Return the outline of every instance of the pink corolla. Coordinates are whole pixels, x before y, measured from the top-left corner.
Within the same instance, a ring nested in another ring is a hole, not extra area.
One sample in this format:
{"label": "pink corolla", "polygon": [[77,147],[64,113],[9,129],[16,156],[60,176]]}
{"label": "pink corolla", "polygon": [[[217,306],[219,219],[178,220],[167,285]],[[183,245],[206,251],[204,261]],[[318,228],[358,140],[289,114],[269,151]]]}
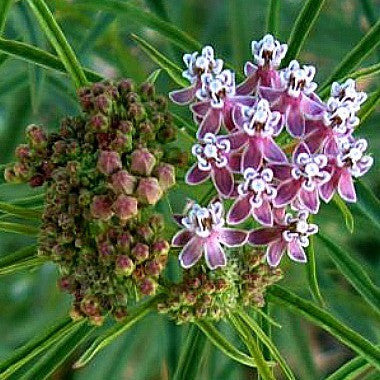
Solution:
{"label": "pink corolla", "polygon": [[367,98],[366,92],[361,92],[356,90],[356,83],[353,79],[349,78],[344,83],[340,84],[337,82],[333,82],[331,88],[331,96],[337,100],[342,104],[349,102],[354,109],[354,111],[358,111],[361,105]]}
{"label": "pink corolla", "polygon": [[228,131],[234,130],[235,126],[232,117],[232,113],[236,106],[245,105],[252,105],[255,101],[254,97],[246,96],[236,96],[235,89],[235,74],[229,70],[223,70],[219,75],[205,74],[202,75],[202,87],[197,91],[196,96],[201,101],[192,105],[191,109],[194,115],[194,119],[200,124],[197,134],[198,139],[204,137],[206,133],[210,133],[217,134],[223,123]]}
{"label": "pink corolla", "polygon": [[343,199],[348,202],[356,202],[356,193],[353,178],[357,178],[362,176],[370,169],[373,164],[373,158],[365,153],[368,145],[366,139],[360,139],[356,140],[352,137],[339,140],[339,153],[335,156],[331,156],[329,161],[329,166],[331,170],[331,179],[320,187],[320,194],[322,199],[326,202],[330,201],[336,190]]}
{"label": "pink corolla", "polygon": [[285,57],[287,50],[287,45],[275,40],[273,36],[268,34],[259,41],[252,41],[251,46],[253,56],[255,64],[248,61],[244,67],[244,72],[247,78],[246,80],[237,87],[237,94],[242,95],[248,95],[254,93],[259,86],[272,87],[278,87],[280,84],[280,79],[278,71],[276,69],[280,66],[281,60]]}
{"label": "pink corolla", "polygon": [[304,135],[305,129],[305,118],[315,119],[320,117],[324,109],[324,105],[314,93],[317,85],[313,80],[315,73],[315,67],[305,65],[301,68],[298,61],[294,60],[290,62],[289,66],[280,72],[280,76],[281,84],[279,88],[274,88],[261,86],[259,90],[259,94],[270,102],[272,111],[279,111],[283,116],[283,122],[286,126],[289,133],[292,137],[300,137]]}
{"label": "pink corolla", "polygon": [[202,49],[201,56],[197,51],[191,54],[186,54],[183,56],[183,60],[187,68],[183,73],[183,77],[189,80],[191,84],[189,87],[171,92],[169,96],[172,101],[178,104],[184,105],[189,103],[195,99],[196,93],[202,86],[201,77],[204,73],[220,74],[223,68],[223,60],[214,58],[214,49],[210,46],[206,46]]}
{"label": "pink corolla", "polygon": [[271,169],[267,168],[257,171],[253,168],[249,168],[244,171],[244,181],[237,186],[238,196],[228,213],[227,218],[227,222],[230,224],[238,224],[246,220],[251,215],[260,223],[264,225],[271,226],[273,223],[273,217],[271,204],[277,193],[273,181],[273,173]]}
{"label": "pink corolla", "polygon": [[278,145],[274,142],[273,137],[280,133],[282,128],[280,122],[281,116],[279,112],[271,112],[268,101],[264,99],[260,99],[253,107],[245,107],[237,108],[234,113],[235,122],[239,129],[228,136],[232,150],[238,150],[243,149],[242,158],[242,171],[250,167],[257,169],[262,166],[264,157],[269,162],[285,163],[288,160],[285,154]]}
{"label": "pink corolla", "polygon": [[320,203],[319,196],[319,190],[321,186],[329,181],[331,177],[327,167],[328,159],[326,155],[322,154],[312,154],[305,143],[300,143],[295,150],[293,154],[292,164],[286,165],[272,165],[276,177],[282,180],[277,189],[277,194],[273,203],[275,207],[283,207],[298,198],[299,203],[312,213],[318,213]]}
{"label": "pink corolla", "polygon": [[186,216],[177,216],[175,218],[184,229],[180,230],[172,239],[172,246],[177,247],[183,247],[179,256],[179,260],[182,267],[186,269],[191,267],[197,263],[203,254],[207,265],[212,270],[220,267],[224,267],[227,263],[227,258],[223,246],[230,247],[238,247],[243,245],[246,241],[248,235],[246,231],[224,227],[225,224],[223,204],[217,200],[208,204],[208,207],[202,207],[194,203]]}
{"label": "pink corolla", "polygon": [[220,136],[218,137],[208,132],[203,139],[192,147],[192,154],[196,157],[197,161],[189,170],[186,175],[185,182],[191,185],[199,184],[211,178],[216,188],[220,195],[227,197],[232,193],[234,185],[234,179],[232,171],[239,171],[240,161],[236,154],[231,154],[230,143],[226,136]]}
{"label": "pink corolla", "polygon": [[249,233],[248,242],[254,245],[267,245],[266,257],[268,264],[272,267],[278,266],[285,251],[286,251],[289,258],[294,261],[303,263],[307,262],[307,257],[304,248],[309,245],[309,236],[318,232],[318,226],[314,224],[308,223],[307,219],[309,214],[304,209],[303,211],[299,211],[295,217],[291,214],[286,214],[284,218],[281,222],[279,221],[272,227],[265,227],[254,230]]}

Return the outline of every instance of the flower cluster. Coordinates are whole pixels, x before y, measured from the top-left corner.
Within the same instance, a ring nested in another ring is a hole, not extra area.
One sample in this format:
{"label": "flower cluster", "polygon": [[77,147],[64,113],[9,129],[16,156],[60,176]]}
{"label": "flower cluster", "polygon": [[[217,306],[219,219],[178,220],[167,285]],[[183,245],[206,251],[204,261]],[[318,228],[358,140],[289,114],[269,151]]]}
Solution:
{"label": "flower cluster", "polygon": [[163,233],[164,225],[162,218],[154,213],[154,207],[166,191],[175,184],[175,166],[182,166],[184,155],[176,153],[171,144],[176,138],[176,128],[167,109],[167,100],[155,94],[155,88],[147,82],[137,89],[132,81],[127,79],[116,83],[107,82],[97,83],[78,92],[84,114],[77,117],[65,119],[62,123],[59,132],[47,134],[41,127],[34,125],[27,128],[27,144],[19,146],[16,151],[18,161],[6,169],[5,178],[12,182],[28,182],[32,186],[40,186],[46,183],[46,199],[39,241],[39,253],[48,257],[59,264],[62,277],[59,282],[60,287],[74,296],[72,317],[87,316],[96,324],[101,324],[105,315],[111,313],[117,320],[125,316],[128,299],[155,293],[161,272],[165,268],[170,246]]}
{"label": "flower cluster", "polygon": [[[247,62],[244,71],[247,78],[243,83],[236,85],[234,72],[223,68],[223,62],[215,58],[213,50],[210,46],[205,47],[200,54],[185,55],[184,60],[188,68],[183,75],[191,80],[191,87],[170,93],[170,99],[179,104],[189,104],[195,122],[198,126],[197,143],[193,146],[192,153],[196,161],[186,175],[186,183],[196,185],[211,179],[220,198],[234,200],[224,220],[223,204],[221,200],[206,207],[194,205],[186,216],[179,220],[183,229],[173,238],[173,245],[183,247],[179,257],[181,265],[186,269],[195,265],[203,254],[210,270],[226,266],[227,259],[226,247],[237,247],[246,243],[267,246],[266,259],[271,268],[278,266],[284,253],[296,262],[307,262],[304,249],[309,243],[309,236],[318,232],[318,226],[308,222],[309,215],[318,213],[321,199],[328,203],[336,191],[347,202],[356,202],[354,179],[366,173],[373,163],[373,158],[366,154],[367,141],[353,137],[354,128],[359,124],[357,113],[366,98],[365,93],[357,91],[355,82],[350,78],[341,84],[332,83],[330,98],[324,103],[316,93],[317,85],[314,81],[315,67],[308,65],[301,65],[294,59],[287,67],[280,69],[280,65],[287,52],[287,45],[283,44],[267,34],[261,41],[252,41],[252,51],[254,62]],[[225,227],[225,223],[235,226],[251,218],[262,227],[249,232]],[[295,140],[286,151],[275,141],[278,136],[287,133]]]}

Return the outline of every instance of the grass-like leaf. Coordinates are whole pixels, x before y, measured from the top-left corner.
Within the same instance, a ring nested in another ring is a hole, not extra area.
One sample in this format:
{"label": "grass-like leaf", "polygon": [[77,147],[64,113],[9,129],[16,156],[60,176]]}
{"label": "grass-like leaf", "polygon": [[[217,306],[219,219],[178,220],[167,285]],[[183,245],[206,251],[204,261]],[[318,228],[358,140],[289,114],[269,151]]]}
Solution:
{"label": "grass-like leaf", "polygon": [[[39,66],[57,71],[66,74],[68,74],[65,66],[58,57],[43,50],[39,48],[22,42],[9,40],[0,38],[0,50],[4,53],[27,62],[35,64]],[[85,73],[89,80],[94,81],[102,80],[103,79],[101,75],[90,70],[84,69]]]}
{"label": "grass-like leaf", "polygon": [[132,312],[126,317],[124,321],[117,324],[106,331],[101,335],[95,339],[91,345],[83,354],[75,364],[73,368],[80,368],[86,365],[96,354],[107,346],[136,323],[143,318],[153,310],[157,303],[160,298],[159,295],[152,298],[147,302],[139,306]]}
{"label": "grass-like leaf", "polygon": [[280,8],[280,4],[281,4],[280,0],[270,0],[270,3],[268,9],[267,20],[266,31],[276,37],[277,36],[278,37],[279,26]]}
{"label": "grass-like leaf", "polygon": [[5,25],[8,14],[12,4],[13,0],[2,0],[0,4],[0,35],[2,34],[5,28]]}
{"label": "grass-like leaf", "polygon": [[213,324],[203,321],[197,321],[196,324],[203,332],[212,343],[221,351],[227,356],[233,360],[250,367],[257,367],[253,359],[244,353],[240,351],[227,340],[217,329]]}
{"label": "grass-like leaf", "polygon": [[362,62],[365,58],[373,52],[380,43],[380,19],[367,33],[359,42],[341,61],[339,65],[338,65],[333,72],[323,84],[320,88],[320,91],[324,91],[325,88],[330,86],[332,82],[339,80],[343,78]]}
{"label": "grass-like leaf", "polygon": [[[21,271],[28,269],[34,268],[40,266],[45,263],[48,259],[46,258],[35,255],[24,259],[15,260],[13,263],[7,265],[0,265],[0,276],[12,274]],[[0,263],[1,264],[1,260]]]}
{"label": "grass-like leaf", "polygon": [[21,234],[29,236],[37,236],[39,232],[38,228],[33,226],[16,223],[6,222],[0,222],[0,231]]}
{"label": "grass-like leaf", "polygon": [[350,233],[353,233],[354,229],[354,219],[352,214],[346,203],[338,196],[340,195],[334,194],[336,195],[332,198],[335,204],[341,212],[344,218],[346,227]]}
{"label": "grass-like leaf", "polygon": [[27,0],[35,15],[41,27],[45,33],[48,39],[56,51],[67,71],[70,75],[76,87],[81,87],[87,84],[87,80],[84,72],[73,50],[67,41],[63,33],[51,12],[43,0]]}
{"label": "grass-like leaf", "polygon": [[375,91],[369,95],[366,101],[359,111],[358,114],[361,120],[361,124],[363,124],[365,120],[367,120],[375,111],[377,106],[380,101],[380,88]]}
{"label": "grass-like leaf", "polygon": [[142,38],[132,33],[132,38],[136,41],[144,52],[156,63],[163,69],[167,72],[168,75],[172,78],[174,82],[183,87],[190,85],[182,76],[182,71],[180,67],[179,67],[171,61]]}
{"label": "grass-like leaf", "polygon": [[301,315],[317,326],[318,326],[328,332],[340,341],[362,356],[379,369],[380,369],[380,350],[372,343],[353,330],[337,319],[330,313],[320,308],[311,301],[305,300],[293,293],[279,286],[273,285],[268,294],[270,301],[282,306],[297,314]]}
{"label": "grass-like leaf", "polygon": [[150,83],[154,84],[158,78],[158,77],[162,70],[161,69],[157,69],[155,70],[147,77],[146,81]]}
{"label": "grass-like leaf", "polygon": [[365,359],[360,356],[354,358],[346,363],[333,373],[328,376],[325,380],[340,380],[359,379],[358,375],[361,375],[363,371],[367,371],[371,366]]}
{"label": "grass-like leaf", "polygon": [[42,214],[42,212],[38,210],[29,209],[14,205],[3,202],[0,202],[0,211],[8,214],[28,219],[34,219],[41,220]]}
{"label": "grass-like leaf", "polygon": [[166,21],[169,21],[169,17],[163,0],[145,0],[147,4],[151,9],[153,11],[161,18]]}
{"label": "grass-like leaf", "polygon": [[14,252],[1,257],[0,260],[0,269],[1,269],[18,261],[27,259],[33,257],[37,254],[37,245],[33,244],[34,245],[27,246],[20,249]]}
{"label": "grass-like leaf", "polygon": [[305,0],[303,7],[298,16],[293,27],[288,40],[288,50],[285,58],[282,63],[283,66],[287,66],[291,60],[296,59],[298,56],[321,10],[325,0]]}
{"label": "grass-like leaf", "polygon": [[238,315],[257,336],[260,341],[266,346],[274,359],[279,365],[287,379],[296,379],[292,371],[281,354],[278,350],[276,346],[272,341],[265,333],[256,321],[244,311],[239,311]]}
{"label": "grass-like leaf", "polygon": [[380,290],[371,280],[366,272],[360,264],[354,259],[350,253],[342,249],[338,246],[329,238],[320,232],[317,236],[323,243],[326,247],[329,254],[334,263],[347,280],[363,297],[373,309],[380,317]]}

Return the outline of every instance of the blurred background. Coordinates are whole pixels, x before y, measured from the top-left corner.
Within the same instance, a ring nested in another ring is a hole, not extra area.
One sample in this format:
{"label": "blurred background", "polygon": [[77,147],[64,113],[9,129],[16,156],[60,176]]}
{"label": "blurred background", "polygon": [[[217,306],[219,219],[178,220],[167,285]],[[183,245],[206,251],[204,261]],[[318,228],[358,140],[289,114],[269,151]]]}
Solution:
{"label": "blurred background", "polygon": [[[49,5],[83,65],[96,71],[108,78],[132,77],[140,83],[157,67],[131,39],[130,34],[134,33],[142,37],[181,66],[183,53],[152,30],[143,27],[120,15],[78,8],[75,0],[49,0]],[[54,131],[64,115],[76,115],[79,111],[74,88],[68,77],[0,54],[0,165],[12,160],[14,149],[23,139],[24,127],[30,123],[40,123]],[[251,59],[250,40],[263,37],[268,0],[162,0],[131,1],[170,21],[204,44],[212,44],[219,54],[241,70],[245,61]],[[96,357],[88,367],[74,373],[69,362],[55,375],[53,379],[167,379],[168,368],[175,367],[186,327],[178,327],[161,317],[151,316],[139,324]],[[47,264],[37,270],[0,277],[0,359],[6,358],[14,349],[69,312],[70,297],[60,293],[56,287],[57,267]],[[361,38],[380,14],[380,0],[327,0],[320,16],[299,58],[301,62],[315,65],[318,71],[316,81],[321,83],[341,59]],[[273,311],[274,318],[283,326],[273,331],[278,346],[299,378],[307,380],[321,379],[354,355],[325,333],[285,311],[277,309]],[[375,340],[380,336],[379,322],[348,283],[341,277],[323,249],[317,243],[316,250],[320,287],[329,309],[340,319],[369,339]],[[343,217],[334,204],[324,205],[317,218],[323,231],[334,237],[336,243],[348,248],[361,263],[375,282],[379,285],[380,261],[380,237],[376,230],[355,206],[349,206],[355,217],[355,230],[351,235],[345,226]],[[45,38],[26,3],[18,0],[12,7],[4,34],[5,38],[23,41],[54,53]],[[208,346],[200,379],[249,379],[253,373],[232,361]],[[364,180],[380,198],[379,154],[380,146],[380,110],[360,127],[359,134],[369,140],[370,150],[375,157],[375,165]],[[310,298],[304,266],[284,264],[285,278],[281,284],[306,298]],[[278,40],[286,41],[302,4],[303,0],[282,0]],[[0,257],[31,243],[31,239],[18,235],[0,233]],[[23,185],[4,185],[0,186],[0,200],[7,201],[42,192]],[[159,91],[164,93],[176,87],[163,71],[156,82]],[[359,89],[370,92],[379,85],[379,76],[359,81]],[[361,63],[362,68],[379,62],[380,50]],[[184,119],[191,120],[189,111],[180,109]]]}

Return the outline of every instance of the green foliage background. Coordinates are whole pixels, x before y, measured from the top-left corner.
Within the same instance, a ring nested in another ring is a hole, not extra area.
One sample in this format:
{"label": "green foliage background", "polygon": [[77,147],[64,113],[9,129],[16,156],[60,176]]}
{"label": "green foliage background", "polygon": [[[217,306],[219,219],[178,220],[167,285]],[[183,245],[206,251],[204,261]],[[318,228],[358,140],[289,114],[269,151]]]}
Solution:
{"label": "green foliage background", "polygon": [[[87,1],[51,0],[47,3],[83,66],[93,70],[108,78],[130,77],[142,82],[157,66],[145,54],[131,37],[131,32],[143,38],[181,67],[183,52],[156,32],[122,13],[99,11]],[[68,77],[53,71],[27,63],[0,53],[0,164],[5,163],[12,159],[14,149],[23,139],[24,128],[29,123],[41,123],[51,130],[56,129],[62,116],[79,113],[74,86]],[[244,61],[251,59],[250,41],[264,36],[269,0],[157,0],[125,1],[142,7],[169,21],[202,43],[213,45],[217,52],[242,72]],[[72,357],[53,378],[59,379],[166,379],[169,373],[176,367],[186,328],[174,326],[163,318],[151,315],[104,350],[85,368],[75,372],[71,371]],[[70,298],[60,293],[56,288],[57,270],[52,264],[45,264],[39,269],[0,277],[0,358],[7,358],[11,352],[68,313]],[[327,0],[298,60],[317,66],[317,82],[322,83],[377,19],[380,13],[380,2],[376,0]],[[310,380],[322,378],[336,369],[354,354],[325,333],[275,305],[272,311],[273,316],[282,328],[273,328],[274,340],[296,374],[297,378]],[[315,252],[320,289],[329,311],[339,319],[371,341],[379,341],[379,319],[347,281],[340,275],[320,241],[316,240]],[[375,283],[380,284],[380,229],[365,216],[357,206],[349,206],[355,220],[354,233],[349,233],[342,215],[335,204],[324,205],[316,219],[324,233],[343,249],[347,248],[360,263]],[[55,54],[26,2],[18,0],[12,4],[3,35],[7,39],[23,41]],[[198,375],[198,379],[252,379],[252,372],[245,367],[233,362],[207,344]],[[369,140],[370,150],[375,158],[375,165],[363,180],[380,198],[379,155],[380,146],[379,117],[378,111],[362,125],[357,133]],[[308,286],[306,267],[285,262],[283,268],[286,276],[281,285],[306,298],[311,298]],[[277,38],[286,41],[303,2],[299,0],[282,0],[280,11],[280,26]],[[32,239],[19,235],[0,233],[0,257],[32,243]],[[0,201],[9,201],[42,192],[25,186],[0,185]],[[162,71],[156,83],[160,92],[165,93],[178,86]],[[379,75],[359,80],[359,88],[370,93],[379,87]],[[360,68],[379,63],[380,49],[361,62]],[[179,113],[187,120],[192,121],[188,111],[180,109]],[[178,202],[174,206],[178,212],[182,204]],[[223,325],[226,334],[231,333]]]}

